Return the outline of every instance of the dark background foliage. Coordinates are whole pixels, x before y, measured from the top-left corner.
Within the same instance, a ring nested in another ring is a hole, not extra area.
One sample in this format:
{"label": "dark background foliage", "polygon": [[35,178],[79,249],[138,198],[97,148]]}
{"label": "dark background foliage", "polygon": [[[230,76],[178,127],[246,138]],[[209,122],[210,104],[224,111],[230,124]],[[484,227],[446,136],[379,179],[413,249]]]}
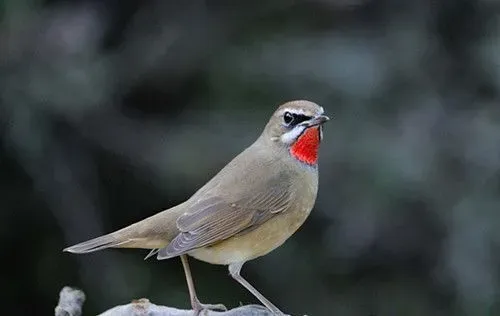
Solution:
{"label": "dark background foliage", "polygon": [[[326,126],[320,161],[320,189],[314,212],[297,234],[278,250],[245,266],[242,273],[284,311],[298,315],[500,315],[499,283],[500,207],[500,3],[492,0],[427,0],[191,1],[71,1],[1,0],[0,9],[0,228],[3,264],[0,288],[4,315],[51,315],[63,285],[79,286],[89,296],[83,310],[87,316],[143,296],[159,304],[188,308],[189,302],[179,259],[142,261],[147,250],[110,250],[83,256],[61,253],[63,247],[120,228],[184,200],[259,135],[266,121],[277,105],[290,99],[308,99],[321,104],[334,119]],[[201,300],[231,306],[256,301],[227,275],[227,268],[191,261]]]}

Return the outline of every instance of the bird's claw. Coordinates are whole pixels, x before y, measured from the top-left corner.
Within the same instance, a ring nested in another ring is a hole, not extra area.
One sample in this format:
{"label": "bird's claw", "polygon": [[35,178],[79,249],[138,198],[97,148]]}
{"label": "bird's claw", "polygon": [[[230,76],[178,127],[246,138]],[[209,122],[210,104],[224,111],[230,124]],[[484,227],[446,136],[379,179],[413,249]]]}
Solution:
{"label": "bird's claw", "polygon": [[197,301],[193,303],[194,316],[198,316],[203,311],[212,311],[210,310],[217,311],[227,311],[227,308],[222,304],[204,304],[198,301]]}

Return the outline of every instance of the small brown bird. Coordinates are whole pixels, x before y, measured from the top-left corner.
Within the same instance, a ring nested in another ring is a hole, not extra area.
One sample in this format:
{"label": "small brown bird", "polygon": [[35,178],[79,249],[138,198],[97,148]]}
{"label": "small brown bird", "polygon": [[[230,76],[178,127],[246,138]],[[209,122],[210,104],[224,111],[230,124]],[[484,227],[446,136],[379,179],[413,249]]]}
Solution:
{"label": "small brown bird", "polygon": [[216,175],[185,202],[112,233],[63,249],[73,253],[87,253],[107,248],[134,248],[153,249],[146,258],[156,254],[159,260],[180,256],[187,281],[192,308],[197,316],[204,309],[226,309],[222,304],[203,304],[198,300],[186,255],[213,264],[228,265],[231,276],[254,295],[275,315],[285,315],[239,274],[245,262],[266,254],[283,244],[304,222],[310,213],[316,200],[318,185],[318,151],[322,135],[322,124],[330,119],[324,115],[323,108],[312,102],[300,100],[285,103],[275,111],[258,139],[230,162]]}

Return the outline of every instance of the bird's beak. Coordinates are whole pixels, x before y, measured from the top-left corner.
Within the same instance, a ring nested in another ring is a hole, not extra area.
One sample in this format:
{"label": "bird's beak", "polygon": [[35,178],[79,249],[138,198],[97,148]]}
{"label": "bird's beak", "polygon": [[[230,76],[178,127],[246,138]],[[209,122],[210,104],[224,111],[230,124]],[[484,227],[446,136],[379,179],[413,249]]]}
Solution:
{"label": "bird's beak", "polygon": [[330,120],[331,119],[327,116],[324,115],[320,115],[302,123],[304,125],[308,127],[316,126],[317,125],[321,125],[326,122]]}

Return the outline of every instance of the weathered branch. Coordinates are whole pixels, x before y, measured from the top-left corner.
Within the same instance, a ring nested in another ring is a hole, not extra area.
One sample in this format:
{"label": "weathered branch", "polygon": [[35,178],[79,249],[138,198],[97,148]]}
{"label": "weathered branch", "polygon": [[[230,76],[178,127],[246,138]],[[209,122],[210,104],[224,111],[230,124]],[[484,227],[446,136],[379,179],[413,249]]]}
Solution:
{"label": "weathered branch", "polygon": [[[188,316],[193,316],[193,310],[186,310],[170,307],[157,305],[152,303],[147,299],[143,298],[132,302],[128,304],[114,307],[102,313],[98,316]],[[82,291],[68,287],[64,287],[61,291],[58,305],[55,309],[55,316],[82,316],[82,306],[85,300],[85,295]],[[259,305],[246,305],[223,312],[209,311],[204,311],[199,315],[208,316],[272,316],[272,313],[264,307]]]}
{"label": "weathered branch", "polygon": [[[141,315],[156,316],[193,316],[193,310],[185,310],[164,306],[155,305],[146,299],[141,299],[128,304],[115,307],[99,315],[100,316],[137,316]],[[272,314],[265,308],[259,305],[246,305],[223,312],[210,311],[202,312],[201,315],[214,316],[272,316]]]}

